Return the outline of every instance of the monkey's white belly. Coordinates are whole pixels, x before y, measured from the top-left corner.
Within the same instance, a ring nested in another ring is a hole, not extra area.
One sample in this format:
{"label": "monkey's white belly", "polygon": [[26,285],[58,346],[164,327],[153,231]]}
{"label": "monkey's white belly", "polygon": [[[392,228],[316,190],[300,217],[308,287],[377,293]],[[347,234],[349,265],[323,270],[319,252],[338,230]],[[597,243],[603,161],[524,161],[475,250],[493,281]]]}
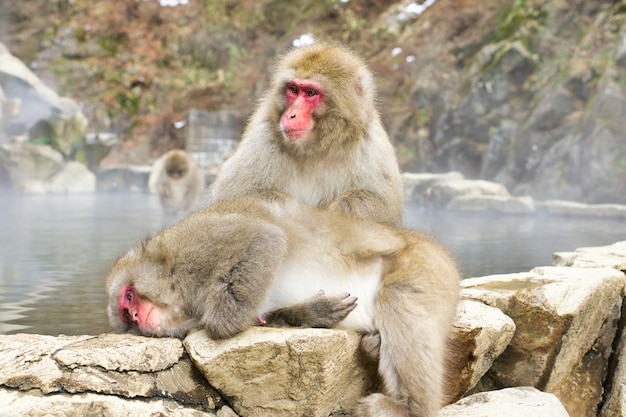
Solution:
{"label": "monkey's white belly", "polygon": [[322,289],[326,295],[333,296],[348,292],[352,296],[358,297],[357,306],[346,318],[334,327],[339,328],[366,332],[373,332],[376,309],[377,292],[380,285],[383,268],[382,259],[378,259],[366,264],[362,264],[357,267],[349,268],[333,268],[328,265],[312,265],[305,262],[290,262],[283,265],[278,272],[275,282],[266,301],[263,306],[260,313],[263,314],[275,309],[295,305],[313,297]]}

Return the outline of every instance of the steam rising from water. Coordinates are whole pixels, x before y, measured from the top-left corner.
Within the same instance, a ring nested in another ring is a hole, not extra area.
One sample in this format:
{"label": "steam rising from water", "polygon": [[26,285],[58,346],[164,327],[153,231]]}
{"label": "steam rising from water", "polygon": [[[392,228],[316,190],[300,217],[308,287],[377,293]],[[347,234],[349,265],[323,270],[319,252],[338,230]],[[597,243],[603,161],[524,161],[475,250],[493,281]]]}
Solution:
{"label": "steam rising from water", "polygon": [[[179,219],[164,216],[155,195],[141,194],[85,194],[79,195],[0,196],[0,227],[3,237],[0,241],[0,333],[23,332],[49,334],[97,334],[110,331],[106,315],[105,278],[116,258],[143,239]],[[550,264],[552,252],[584,246],[606,245],[623,239],[626,234],[626,222],[577,218],[545,218],[505,216],[466,215],[448,212],[427,211],[415,206],[407,206],[405,225],[422,229],[436,237],[449,248],[457,260],[464,277],[527,271],[536,266]]]}

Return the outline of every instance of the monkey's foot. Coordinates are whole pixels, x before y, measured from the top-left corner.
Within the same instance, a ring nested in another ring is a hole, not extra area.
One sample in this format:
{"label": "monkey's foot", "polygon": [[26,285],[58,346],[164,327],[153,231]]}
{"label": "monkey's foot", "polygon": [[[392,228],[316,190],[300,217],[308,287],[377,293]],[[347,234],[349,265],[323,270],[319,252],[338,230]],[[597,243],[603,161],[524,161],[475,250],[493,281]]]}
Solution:
{"label": "monkey's foot", "polygon": [[381,339],[379,333],[367,333],[362,336],[361,343],[361,348],[365,354],[369,357],[374,360],[378,360],[380,356],[380,349]]}
{"label": "monkey's foot", "polygon": [[318,294],[312,298],[307,302],[310,308],[310,324],[306,327],[331,327],[346,318],[348,314],[356,308],[358,298],[347,293],[342,293],[335,296],[327,296],[322,289]]}
{"label": "monkey's foot", "polygon": [[402,404],[388,396],[380,393],[374,393],[360,399],[353,413],[354,417],[374,417],[385,416],[406,417],[410,416],[408,407]]}
{"label": "monkey's foot", "polygon": [[357,297],[352,296],[348,293],[344,293],[334,296],[328,296],[321,290],[317,295],[299,304],[269,312],[263,318],[268,325],[275,326],[310,327],[323,328],[332,326],[343,320],[357,305]]}

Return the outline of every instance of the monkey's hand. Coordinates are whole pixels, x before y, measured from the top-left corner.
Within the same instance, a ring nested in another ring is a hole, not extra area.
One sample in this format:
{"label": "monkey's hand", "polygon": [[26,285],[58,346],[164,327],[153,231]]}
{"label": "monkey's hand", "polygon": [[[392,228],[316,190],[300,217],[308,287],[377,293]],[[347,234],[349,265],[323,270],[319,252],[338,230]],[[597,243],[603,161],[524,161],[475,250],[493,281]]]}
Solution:
{"label": "monkey's hand", "polygon": [[346,318],[349,313],[357,307],[357,297],[352,296],[348,293],[344,293],[334,296],[328,296],[321,290],[317,295],[299,304],[284,308],[275,310],[269,312],[262,318],[267,325],[277,327],[311,327],[322,328],[331,327]]}

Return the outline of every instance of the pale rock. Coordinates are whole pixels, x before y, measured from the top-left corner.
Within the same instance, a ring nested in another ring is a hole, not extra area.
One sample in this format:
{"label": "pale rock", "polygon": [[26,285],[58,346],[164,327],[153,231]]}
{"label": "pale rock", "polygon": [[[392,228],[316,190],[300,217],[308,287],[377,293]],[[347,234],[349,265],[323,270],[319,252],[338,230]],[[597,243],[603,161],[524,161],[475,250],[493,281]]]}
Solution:
{"label": "pale rock", "polygon": [[460,195],[462,196],[453,197],[446,207],[447,210],[478,212],[494,212],[507,214],[526,215],[531,215],[535,213],[534,200],[529,196],[517,197],[497,195]]}
{"label": "pale rock", "polygon": [[557,252],[553,254],[553,266],[590,267],[611,267],[622,271],[626,271],[626,241],[621,241],[607,246],[591,247],[578,248],[572,252]]}
{"label": "pale rock", "polygon": [[436,183],[464,179],[464,176],[458,172],[450,172],[442,174],[432,173],[412,173],[406,172],[402,174],[402,180],[404,185],[405,195],[405,201],[421,200],[421,194],[427,189]]}
{"label": "pale rock", "polygon": [[0,416],[5,417],[41,417],[64,416],[96,417],[109,416],[139,417],[152,416],[183,417],[229,417],[235,414],[220,413],[222,409],[229,409],[225,406],[216,413],[212,411],[207,412],[185,407],[172,400],[164,399],[148,400],[142,399],[136,400],[119,398],[115,396],[90,393],[84,393],[72,395],[65,394],[43,395],[36,390],[27,392],[11,391],[0,388]]}
{"label": "pale rock", "polygon": [[63,166],[62,170],[54,175],[47,183],[47,190],[51,193],[84,193],[95,192],[96,188],[96,178],[95,174],[88,170],[86,166],[81,163],[74,161],[69,161]]}
{"label": "pale rock", "polygon": [[23,334],[0,336],[0,386],[24,391],[37,390],[44,394],[93,392],[131,398],[139,397],[171,399],[181,403],[211,411],[221,406],[221,398],[194,369],[192,363],[186,356],[180,340],[169,338],[149,338],[124,334],[105,334],[98,336],[51,336]]}
{"label": "pale rock", "polygon": [[445,407],[438,413],[438,417],[563,417],[569,417],[568,413],[555,395],[543,392],[531,387],[516,387],[474,394]]}
{"label": "pale rock", "polygon": [[493,362],[507,347],[515,332],[515,325],[512,319],[507,316],[498,309],[473,300],[460,300],[457,310],[457,316],[454,322],[452,338],[452,349],[455,369],[451,371],[455,383],[454,392],[447,393],[448,400],[455,401],[460,398],[469,390],[474,387],[479,380],[490,368]]}
{"label": "pale rock", "polygon": [[549,200],[537,205],[541,210],[551,215],[574,216],[581,216],[605,218],[617,218],[626,219],[626,205],[614,204],[585,204],[571,201],[555,200]]}
{"label": "pale rock", "polygon": [[34,74],[24,63],[14,56],[2,45],[0,49],[0,85],[3,89],[7,99],[18,100],[21,104],[20,118],[24,123],[24,128],[31,131],[41,129],[45,132],[46,138],[53,147],[67,156],[71,153],[73,147],[81,141],[86,131],[87,119],[75,101],[65,97],[61,97]]}
{"label": "pale rock", "polygon": [[58,151],[46,145],[37,145],[29,143],[9,143],[0,146],[0,164],[9,175],[11,181],[17,189],[21,189],[28,188],[30,183],[35,182],[44,182],[63,169],[64,163],[63,155]]}
{"label": "pale rock", "polygon": [[539,267],[527,273],[509,274],[462,280],[463,293],[465,297],[481,301],[498,308],[514,320],[517,330],[509,346],[502,355],[494,361],[493,366],[477,386],[478,390],[489,390],[494,388],[512,386],[533,386],[541,390],[555,394],[572,416],[583,416],[594,415],[598,405],[602,401],[603,382],[607,373],[607,365],[620,314],[626,278],[623,273],[611,268]]}
{"label": "pale rock", "polygon": [[421,197],[422,204],[426,206],[442,208],[446,207],[452,199],[461,196],[492,196],[509,197],[510,195],[508,191],[504,185],[498,183],[482,180],[477,180],[460,179],[454,180],[437,182],[425,190]]}
{"label": "pale rock", "polygon": [[58,193],[95,192],[96,176],[82,164],[76,161],[64,162],[63,154],[47,145],[38,145],[27,143],[11,143],[0,146],[0,171],[7,171],[14,188],[26,194]]}
{"label": "pale rock", "polygon": [[[587,268],[606,267],[614,268],[620,271],[626,271],[626,240],[605,246],[578,248],[572,252],[560,252],[553,254],[553,265]],[[606,386],[605,400],[599,417],[626,417],[626,364],[626,333],[622,331],[621,337],[615,350],[616,354],[613,359],[613,368],[612,379]]]}
{"label": "pale rock", "polygon": [[360,335],[354,332],[332,329],[306,329],[253,327],[232,338],[224,340],[211,340],[203,330],[187,335],[184,344],[191,358],[212,386],[218,387],[236,413],[246,417],[269,416],[297,416],[326,417],[334,410],[362,396],[376,378],[375,374],[370,374],[365,370],[360,357]]}
{"label": "pale rock", "polygon": [[105,191],[120,191],[143,192],[149,191],[148,181],[152,168],[150,165],[131,165],[121,166],[112,166],[99,170],[97,174],[97,189]]}

